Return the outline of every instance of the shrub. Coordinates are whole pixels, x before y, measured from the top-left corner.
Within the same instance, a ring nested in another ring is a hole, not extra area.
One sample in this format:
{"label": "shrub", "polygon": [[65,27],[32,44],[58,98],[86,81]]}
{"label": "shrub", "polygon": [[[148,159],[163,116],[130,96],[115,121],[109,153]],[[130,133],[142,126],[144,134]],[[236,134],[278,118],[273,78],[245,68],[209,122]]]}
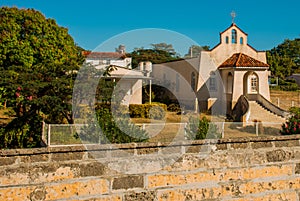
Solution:
{"label": "shrub", "polygon": [[181,108],[179,104],[171,103],[173,104],[168,105],[167,110],[171,112],[181,112]]}
{"label": "shrub", "polygon": [[161,107],[166,111],[167,111],[167,105],[163,103],[157,102],[152,102],[151,105],[148,101],[147,103],[144,104],[151,106],[150,107],[154,105]]}
{"label": "shrub", "polygon": [[156,105],[152,106],[149,110],[148,114],[148,118],[153,119],[160,120],[164,118],[165,116],[165,111],[162,107]]}
{"label": "shrub", "polygon": [[159,119],[163,119],[165,116],[165,111],[167,110],[167,106],[165,104],[159,103],[153,103],[151,104],[148,103],[144,104],[130,104],[129,107],[130,117],[135,118],[148,118]]}
{"label": "shrub", "polygon": [[219,133],[216,125],[211,123],[210,122],[206,117],[204,117],[201,119],[191,116],[189,119],[189,124],[188,122],[186,129],[185,127],[186,135],[187,139],[192,140],[208,139],[212,139],[221,138],[221,133]]}
{"label": "shrub", "polygon": [[0,149],[15,148],[28,148],[39,147],[41,146],[41,142],[42,124],[41,117],[36,114],[32,114],[25,117],[17,118],[13,119],[8,125],[3,128],[0,128]]}
{"label": "shrub", "polygon": [[290,79],[282,80],[284,79],[279,79],[279,83],[278,84],[280,85],[276,86],[271,86],[271,89],[279,90],[288,91],[297,91],[299,89],[298,85],[295,81],[294,79]]}
{"label": "shrub", "polygon": [[96,113],[97,118],[97,122],[91,120],[88,125],[83,128],[79,135],[80,139],[84,141],[94,143],[122,143],[139,142],[143,142],[148,140],[149,138],[147,133],[139,127],[131,123],[129,119],[122,116],[118,117],[118,119],[114,119],[109,106],[101,105],[104,107],[97,106]]}
{"label": "shrub", "polygon": [[279,132],[283,135],[300,134],[300,108],[296,107],[292,107],[291,109],[290,107],[290,111],[292,115],[288,119],[286,123],[282,124],[281,131]]}
{"label": "shrub", "polygon": [[130,117],[135,118],[146,118],[147,114],[146,116],[146,104],[131,104],[130,103],[129,108]]}
{"label": "shrub", "polygon": [[106,103],[97,103],[95,109],[96,111],[100,109],[100,108],[104,108],[108,109],[108,110],[113,112],[115,115],[122,116],[127,115],[129,112],[128,107],[125,105],[116,104]]}

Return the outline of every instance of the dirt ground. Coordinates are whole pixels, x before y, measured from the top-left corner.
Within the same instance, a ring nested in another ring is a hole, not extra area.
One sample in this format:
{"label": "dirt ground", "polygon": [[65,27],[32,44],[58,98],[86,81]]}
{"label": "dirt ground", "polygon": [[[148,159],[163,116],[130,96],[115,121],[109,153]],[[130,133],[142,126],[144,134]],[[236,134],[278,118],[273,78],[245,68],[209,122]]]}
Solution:
{"label": "dirt ground", "polygon": [[[276,105],[283,109],[288,110],[289,110],[289,108],[293,106],[300,107],[300,91],[287,91],[271,90],[270,93],[271,98],[271,102]],[[278,104],[279,102],[279,106]]]}

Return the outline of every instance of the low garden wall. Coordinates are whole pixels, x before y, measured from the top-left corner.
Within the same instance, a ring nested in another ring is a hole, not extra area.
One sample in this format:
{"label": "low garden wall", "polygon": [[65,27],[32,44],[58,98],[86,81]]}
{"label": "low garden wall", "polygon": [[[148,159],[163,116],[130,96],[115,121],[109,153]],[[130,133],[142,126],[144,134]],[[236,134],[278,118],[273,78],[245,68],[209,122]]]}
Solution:
{"label": "low garden wall", "polygon": [[151,143],[112,145],[73,146],[30,149],[0,150],[0,200],[95,200],[99,201],[118,200],[225,200],[299,200],[300,180],[300,135],[289,136],[211,140],[189,141],[173,144]]}

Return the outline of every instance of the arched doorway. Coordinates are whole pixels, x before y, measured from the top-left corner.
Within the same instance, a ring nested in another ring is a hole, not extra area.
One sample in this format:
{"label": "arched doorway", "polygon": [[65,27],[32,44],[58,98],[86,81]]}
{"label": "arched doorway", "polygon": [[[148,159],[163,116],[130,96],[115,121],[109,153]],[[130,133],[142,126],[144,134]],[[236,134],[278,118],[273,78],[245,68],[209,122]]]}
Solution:
{"label": "arched doorway", "polygon": [[257,74],[255,72],[251,71],[249,72],[247,72],[244,76],[244,95],[250,100],[256,100],[257,98],[257,94],[259,94],[259,78]]}

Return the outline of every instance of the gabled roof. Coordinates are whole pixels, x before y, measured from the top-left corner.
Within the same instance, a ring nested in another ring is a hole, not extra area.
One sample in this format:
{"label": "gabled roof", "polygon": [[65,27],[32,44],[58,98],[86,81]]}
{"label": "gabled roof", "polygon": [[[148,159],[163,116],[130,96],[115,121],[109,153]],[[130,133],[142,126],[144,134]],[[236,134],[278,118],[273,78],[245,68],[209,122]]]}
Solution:
{"label": "gabled roof", "polygon": [[91,59],[122,59],[126,58],[126,55],[118,52],[94,52],[84,51],[82,52],[83,56],[86,56],[86,58]]}
{"label": "gabled roof", "polygon": [[235,54],[234,54],[219,66],[219,68],[230,67],[269,67],[269,65],[263,62],[257,60],[249,56],[242,53],[237,53]]}
{"label": "gabled roof", "polygon": [[241,29],[234,23],[232,23],[229,27],[219,34],[221,35],[222,34],[232,27],[234,27],[238,29],[243,33],[246,35],[249,35],[246,33]]}
{"label": "gabled roof", "polygon": [[[212,51],[217,48],[217,47],[221,45],[221,35],[231,28],[234,27],[239,30],[244,34],[247,36],[249,35],[246,33],[241,29],[234,23],[232,23],[229,27],[222,32],[220,32],[220,42],[212,48],[209,50]],[[248,44],[246,45],[248,46],[254,50],[254,51],[258,51],[257,50]]]}

